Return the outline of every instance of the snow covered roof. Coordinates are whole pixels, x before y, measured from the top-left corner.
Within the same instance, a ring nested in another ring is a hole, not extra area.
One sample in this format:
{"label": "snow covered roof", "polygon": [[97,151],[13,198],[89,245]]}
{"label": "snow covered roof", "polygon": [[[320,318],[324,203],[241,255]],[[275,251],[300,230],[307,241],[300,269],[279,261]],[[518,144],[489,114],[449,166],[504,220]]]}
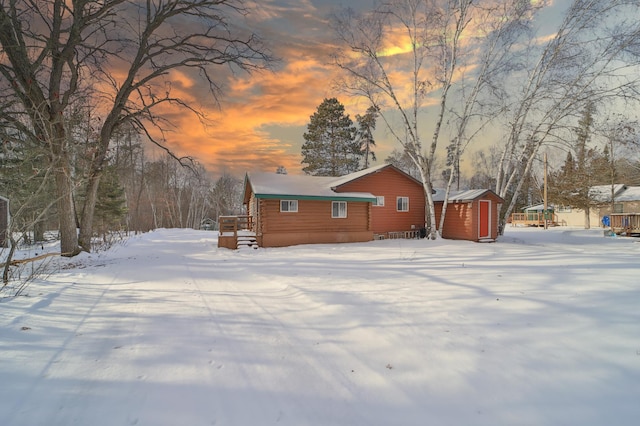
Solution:
{"label": "snow covered roof", "polygon": [[335,182],[344,178],[311,176],[305,175],[295,175],[257,172],[259,173],[247,173],[246,181],[250,184],[256,198],[284,198],[286,197],[294,199],[317,199],[343,201],[356,201],[371,202],[375,201],[376,197],[370,193],[350,192],[339,193],[334,191]]}
{"label": "snow covered roof", "polygon": [[[611,197],[612,185],[599,185],[597,186],[592,186],[589,190],[589,198],[595,201],[602,202],[607,202],[611,201]],[[628,187],[623,184],[613,184],[614,192],[614,198],[617,198],[620,193],[624,191]]]}
{"label": "snow covered roof", "polygon": [[[451,191],[448,198],[449,202],[466,202],[474,200],[482,196],[486,193],[492,191],[488,189],[471,189],[473,190]],[[445,197],[445,189],[436,189],[433,198],[435,202],[443,202]]]}
{"label": "snow covered roof", "polygon": [[[544,210],[544,202],[539,204],[527,206],[522,208],[522,211],[529,212],[543,212]],[[548,203],[547,205],[547,209],[550,210],[554,210],[554,206],[555,207],[553,203]]]}
{"label": "snow covered roof", "polygon": [[615,201],[622,202],[636,201],[640,201],[640,187],[636,186],[628,186],[622,192],[618,193],[615,197]]}
{"label": "snow covered roof", "polygon": [[334,178],[333,187],[337,187],[344,184],[360,178],[376,172],[380,170],[390,166],[389,164],[380,164],[382,165],[375,166],[356,172],[345,175],[340,177]]}

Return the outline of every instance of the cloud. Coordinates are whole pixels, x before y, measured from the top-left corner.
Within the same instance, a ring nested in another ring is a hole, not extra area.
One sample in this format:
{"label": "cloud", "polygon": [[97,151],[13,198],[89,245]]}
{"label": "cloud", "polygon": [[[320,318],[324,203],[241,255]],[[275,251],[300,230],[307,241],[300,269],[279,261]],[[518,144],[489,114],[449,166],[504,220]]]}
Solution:
{"label": "cloud", "polygon": [[[251,74],[233,73],[223,67],[216,71],[224,93],[218,108],[206,85],[199,76],[188,71],[174,72],[168,77],[172,93],[191,101],[205,112],[208,120],[204,126],[193,114],[168,109],[164,112],[176,125],[175,131],[167,135],[167,142],[170,148],[180,155],[192,155],[215,175],[225,172],[240,176],[249,170],[275,171],[277,166],[284,165],[290,173],[301,173],[301,147],[306,124],[324,98],[338,97],[352,118],[365,111],[368,105],[364,101],[340,95],[332,89],[333,78],[338,70],[330,64],[330,55],[336,48],[326,17],[331,8],[339,6],[340,2],[328,0],[267,0],[256,2],[242,25],[262,36],[274,54],[282,60],[270,71],[255,72]],[[409,57],[410,44],[402,31],[396,31],[385,40],[385,60],[390,62],[389,76],[400,86],[408,84],[404,66]],[[396,145],[380,121],[378,147],[380,161]],[[372,7],[371,1],[349,2],[350,7]],[[468,63],[454,76],[458,80],[474,66]],[[437,97],[428,98],[426,108],[437,102]],[[408,85],[404,91],[410,93]]]}
{"label": "cloud", "polygon": [[[301,147],[306,124],[324,98],[338,96],[331,90],[333,75],[337,70],[329,64],[329,55],[333,48],[324,16],[310,1],[267,1],[260,3],[249,17],[249,23],[265,38],[275,55],[282,59],[273,71],[264,71],[247,74],[231,74],[224,71],[224,95],[221,99],[220,109],[215,108],[208,89],[198,77],[187,72],[174,72],[169,77],[172,93],[199,104],[208,118],[205,126],[192,114],[166,110],[165,114],[176,126],[176,131],[167,134],[167,143],[177,154],[193,156],[215,175],[225,172],[240,176],[247,170],[274,170],[281,164],[291,173],[301,173]],[[365,110],[359,111],[353,110],[352,116]]]}

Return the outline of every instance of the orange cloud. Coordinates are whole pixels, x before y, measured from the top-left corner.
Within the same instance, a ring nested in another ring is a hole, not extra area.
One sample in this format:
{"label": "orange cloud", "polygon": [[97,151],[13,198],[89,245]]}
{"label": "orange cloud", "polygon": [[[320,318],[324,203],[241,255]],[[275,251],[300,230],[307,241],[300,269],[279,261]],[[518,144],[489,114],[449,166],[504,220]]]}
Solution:
{"label": "orange cloud", "polygon": [[[330,64],[330,54],[335,50],[325,18],[310,1],[284,1],[261,1],[250,17],[250,26],[260,32],[271,45],[275,55],[283,59],[274,71],[256,72],[250,75],[243,74],[229,75],[221,66],[218,82],[223,85],[225,95],[217,108],[209,89],[198,76],[185,71],[171,73],[167,78],[170,82],[171,93],[199,106],[208,117],[205,126],[192,114],[167,108],[162,111],[176,126],[176,131],[166,134],[168,146],[179,155],[193,156],[215,175],[226,172],[239,177],[249,170],[274,171],[281,164],[291,173],[301,173],[301,147],[306,124],[324,98],[338,97],[352,118],[365,111],[368,106],[363,100],[340,95],[332,89],[332,83],[338,70]],[[389,74],[404,104],[408,104],[411,89],[406,67],[412,62],[409,54],[411,46],[404,31],[396,30],[388,35],[383,46],[384,60],[389,62]],[[383,161],[387,153],[397,146],[380,120],[377,133],[379,161]],[[473,63],[463,64],[454,78],[458,80],[472,69]],[[438,102],[436,97],[426,99],[426,108]],[[426,81],[433,69],[427,69],[421,78]],[[423,124],[427,133],[430,125],[427,118]],[[477,30],[470,27],[470,34]]]}

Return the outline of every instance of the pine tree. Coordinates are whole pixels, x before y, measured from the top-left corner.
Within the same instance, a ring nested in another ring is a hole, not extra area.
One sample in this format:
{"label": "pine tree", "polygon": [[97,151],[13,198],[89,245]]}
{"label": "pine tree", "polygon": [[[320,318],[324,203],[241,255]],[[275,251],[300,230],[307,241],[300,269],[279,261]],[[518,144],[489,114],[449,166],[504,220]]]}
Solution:
{"label": "pine tree", "polygon": [[54,200],[55,188],[46,164],[47,152],[32,142],[26,135],[14,130],[3,128],[0,131],[0,189],[0,194],[10,199],[12,216],[12,232],[23,235],[26,241],[43,241],[47,221],[54,216],[55,211]]}
{"label": "pine tree", "polygon": [[369,157],[373,161],[377,161],[375,153],[372,149],[376,144],[373,136],[373,132],[376,126],[376,122],[379,111],[378,107],[371,105],[366,111],[365,115],[356,115],[356,120],[358,124],[358,128],[356,136],[362,153],[364,162],[363,168],[369,168]]}
{"label": "pine tree", "polygon": [[100,232],[104,235],[113,230],[118,229],[119,225],[122,225],[128,210],[126,206],[125,193],[125,189],[120,183],[119,176],[115,167],[110,165],[106,167],[100,180],[96,205],[95,219],[97,223],[96,230]]}
{"label": "pine tree", "polygon": [[326,99],[318,106],[317,112],[310,117],[310,122],[307,126],[307,131],[303,136],[305,141],[302,146],[303,164],[307,164],[302,170],[307,174],[321,176],[339,176],[358,171],[362,154],[359,143],[355,137],[356,130],[351,119],[345,113],[344,107],[336,98]]}
{"label": "pine tree", "polygon": [[573,199],[576,193],[576,185],[575,181],[576,165],[572,154],[570,150],[566,156],[564,164],[557,170],[549,172],[548,183],[549,197],[555,204],[567,206],[572,206],[574,203]]}

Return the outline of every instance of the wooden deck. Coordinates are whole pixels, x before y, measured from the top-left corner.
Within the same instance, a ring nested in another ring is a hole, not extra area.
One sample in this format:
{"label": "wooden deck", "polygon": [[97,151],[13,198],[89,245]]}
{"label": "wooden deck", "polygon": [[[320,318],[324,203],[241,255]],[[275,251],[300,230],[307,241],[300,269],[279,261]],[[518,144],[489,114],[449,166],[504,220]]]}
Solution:
{"label": "wooden deck", "polygon": [[252,216],[246,215],[241,215],[237,216],[219,216],[219,228],[218,247],[228,248],[234,250],[240,247],[245,246],[256,248],[258,247]]}
{"label": "wooden deck", "polygon": [[[512,213],[511,218],[511,226],[522,226],[545,227],[545,217],[544,213],[540,212],[528,212],[524,213]],[[558,223],[557,215],[553,214],[547,214],[547,226],[556,226]]]}
{"label": "wooden deck", "polygon": [[611,227],[611,231],[618,235],[625,235],[640,234],[640,213],[615,213],[610,215]]}
{"label": "wooden deck", "polygon": [[412,230],[408,231],[404,231],[392,232],[380,233],[374,234],[374,240],[395,239],[416,239],[421,238],[420,230]]}

